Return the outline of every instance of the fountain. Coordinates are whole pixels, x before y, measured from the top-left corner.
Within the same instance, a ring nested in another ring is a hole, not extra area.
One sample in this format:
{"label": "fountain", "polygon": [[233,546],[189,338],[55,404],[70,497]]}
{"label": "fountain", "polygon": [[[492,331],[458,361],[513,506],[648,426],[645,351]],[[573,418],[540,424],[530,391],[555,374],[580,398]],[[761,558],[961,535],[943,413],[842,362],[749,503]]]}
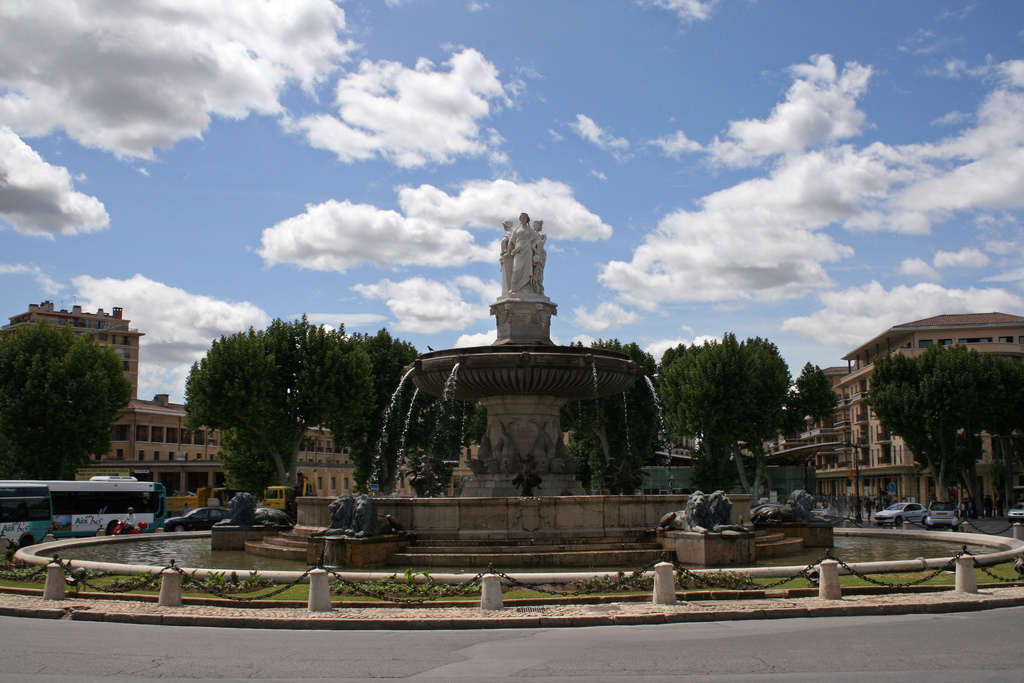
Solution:
{"label": "fountain", "polygon": [[523,484],[531,481],[530,496],[569,496],[585,493],[575,474],[578,465],[571,459],[559,425],[561,407],[569,400],[607,397],[626,391],[643,372],[624,353],[553,345],[550,336],[550,322],[558,308],[543,292],[543,273],[546,260],[542,220],[531,223],[524,212],[514,230],[511,221],[506,221],[501,255],[502,293],[489,309],[497,322],[497,339],[491,346],[441,350],[423,355],[407,368],[410,380],[423,392],[440,397],[479,401],[488,410],[487,427],[476,457],[468,462],[475,476],[462,490],[463,497],[505,497],[526,494]]}

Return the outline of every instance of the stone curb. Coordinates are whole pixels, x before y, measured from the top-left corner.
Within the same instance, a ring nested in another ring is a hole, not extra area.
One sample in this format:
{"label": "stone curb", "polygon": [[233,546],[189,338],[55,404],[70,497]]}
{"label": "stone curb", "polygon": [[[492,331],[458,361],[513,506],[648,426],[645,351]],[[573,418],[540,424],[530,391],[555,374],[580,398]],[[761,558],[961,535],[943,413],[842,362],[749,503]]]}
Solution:
{"label": "stone curb", "polygon": [[521,618],[455,617],[427,617],[419,619],[354,619],[323,617],[278,617],[133,613],[105,612],[88,609],[21,607],[0,606],[0,616],[45,619],[69,619],[75,621],[225,628],[315,630],[450,630],[526,628],[563,628],[620,625],[645,625],[773,619],[958,613],[1024,606],[1024,596],[958,600],[954,598],[936,601],[882,604],[831,604],[818,606],[750,609],[731,609],[657,614],[605,615],[527,616]]}

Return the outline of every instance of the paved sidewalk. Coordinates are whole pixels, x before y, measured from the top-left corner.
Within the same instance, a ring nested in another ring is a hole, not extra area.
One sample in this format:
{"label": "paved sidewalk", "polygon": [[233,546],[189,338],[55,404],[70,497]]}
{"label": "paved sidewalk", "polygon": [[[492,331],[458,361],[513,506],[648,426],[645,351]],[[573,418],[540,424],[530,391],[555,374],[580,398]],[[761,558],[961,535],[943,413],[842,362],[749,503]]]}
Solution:
{"label": "paved sidewalk", "polygon": [[337,607],[326,613],[311,613],[302,607],[256,607],[189,605],[178,607],[160,607],[152,602],[82,598],[70,595],[63,601],[45,601],[39,596],[0,592],[0,616],[188,626],[287,629],[449,629],[566,627],[612,625],[627,625],[804,617],[967,612],[1024,605],[1024,587],[983,587],[977,595],[949,591],[922,593],[893,593],[882,595],[853,595],[834,601],[814,597],[692,601],[671,606],[655,605],[648,602],[614,602],[599,604],[568,604],[510,607],[494,611],[482,611],[478,605],[459,607]]}

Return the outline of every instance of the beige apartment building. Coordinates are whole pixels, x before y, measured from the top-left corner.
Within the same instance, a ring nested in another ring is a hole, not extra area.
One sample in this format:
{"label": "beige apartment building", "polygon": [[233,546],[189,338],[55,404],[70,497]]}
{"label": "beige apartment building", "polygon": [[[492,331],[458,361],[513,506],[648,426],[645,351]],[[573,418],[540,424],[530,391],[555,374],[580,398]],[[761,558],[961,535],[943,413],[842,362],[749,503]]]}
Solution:
{"label": "beige apartment building", "polygon": [[[920,473],[915,470],[913,455],[900,438],[885,431],[867,403],[874,358],[880,355],[898,353],[915,356],[932,344],[964,344],[982,353],[999,355],[1019,361],[1024,360],[1024,317],[1000,313],[979,313],[936,316],[895,326],[871,339],[844,356],[847,366],[827,368],[839,400],[838,414],[832,423],[814,425],[800,437],[805,445],[818,447],[812,458],[816,473],[818,495],[832,496],[857,494],[856,485],[859,479],[861,495],[927,503],[935,498],[934,483],[927,471]],[[984,456],[978,470],[983,495],[994,493],[993,466],[990,443],[986,437]],[[1014,474],[1013,486],[1024,485],[1024,476],[1018,467]]]}

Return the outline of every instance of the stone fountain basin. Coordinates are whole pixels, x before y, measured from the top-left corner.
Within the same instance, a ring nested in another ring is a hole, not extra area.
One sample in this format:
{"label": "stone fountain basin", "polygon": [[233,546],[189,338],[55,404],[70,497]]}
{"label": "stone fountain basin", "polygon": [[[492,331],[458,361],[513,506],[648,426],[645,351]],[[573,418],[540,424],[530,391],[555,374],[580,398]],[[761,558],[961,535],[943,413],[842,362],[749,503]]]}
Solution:
{"label": "stone fountain basin", "polygon": [[498,347],[490,346],[443,350],[424,354],[406,369],[413,371],[410,378],[420,390],[435,396],[442,396],[447,382],[455,365],[459,365],[453,397],[462,400],[476,400],[496,396],[549,396],[567,399],[603,398],[626,391],[643,372],[625,353],[588,348],[539,345],[508,345]]}

